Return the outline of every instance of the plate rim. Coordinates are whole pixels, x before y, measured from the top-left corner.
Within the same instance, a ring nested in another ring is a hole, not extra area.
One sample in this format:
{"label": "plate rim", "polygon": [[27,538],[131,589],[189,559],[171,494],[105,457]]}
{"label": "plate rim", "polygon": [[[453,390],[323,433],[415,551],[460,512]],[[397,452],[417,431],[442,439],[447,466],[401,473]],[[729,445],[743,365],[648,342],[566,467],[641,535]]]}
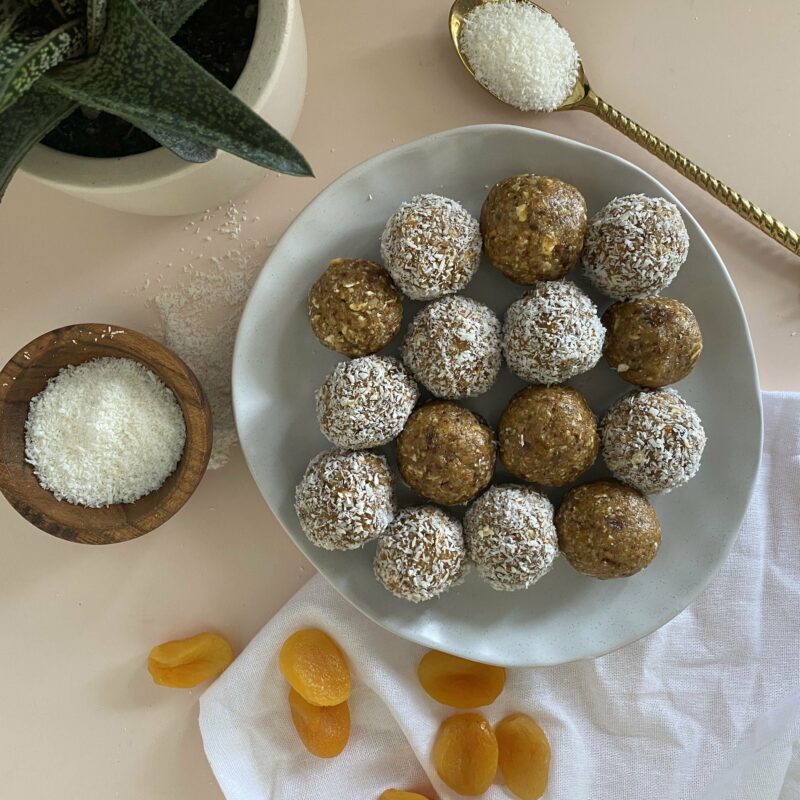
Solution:
{"label": "plate rim", "polygon": [[[262,490],[241,433],[238,374],[242,367],[243,332],[245,320],[255,313],[255,297],[261,284],[268,284],[270,276],[266,268],[315,204],[324,202],[328,195],[334,192],[341,180],[358,178],[361,173],[379,166],[381,162],[413,150],[421,145],[458,136],[509,131],[536,139],[550,139],[572,148],[598,153],[643,175],[654,183],[667,199],[675,203],[683,215],[694,223],[703,241],[720,268],[732,294],[748,347],[748,374],[755,388],[755,409],[758,416],[757,451],[745,502],[737,523],[736,532],[724,545],[717,562],[698,585],[683,608],[658,618],[642,632],[626,637],[610,648],[589,648],[567,660],[544,659],[536,661],[498,658],[493,662],[500,666],[521,668],[561,665],[604,656],[622,649],[654,633],[685,611],[713,581],[727,561],[738,537],[741,526],[751,502],[762,460],[764,432],[763,427],[763,400],[755,351],[749,326],[740,297],[725,263],[705,230],[677,196],[657,178],[638,165],[620,156],[593,145],[546,131],[513,124],[488,123],[462,126],[440,131],[414,139],[370,156],[341,173],[311,199],[293,219],[270,252],[251,288],[237,328],[231,370],[231,388],[234,419],[242,453],[249,472],[260,494],[285,534],[328,584],[355,609],[371,621],[399,638],[430,648],[442,649],[441,643],[422,633],[399,632],[377,618],[334,582],[318,564],[312,550],[306,551],[286,527]],[[457,655],[468,658],[463,652],[453,651]]]}

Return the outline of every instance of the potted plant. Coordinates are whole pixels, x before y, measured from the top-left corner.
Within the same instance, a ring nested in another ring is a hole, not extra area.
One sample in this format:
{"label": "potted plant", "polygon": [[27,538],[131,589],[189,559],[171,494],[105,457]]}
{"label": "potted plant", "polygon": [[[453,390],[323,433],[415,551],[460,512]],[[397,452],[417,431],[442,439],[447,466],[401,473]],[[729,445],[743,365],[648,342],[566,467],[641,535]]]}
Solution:
{"label": "potted plant", "polygon": [[311,175],[310,166],[291,143],[259,115],[273,112],[283,133],[290,136],[298,118],[306,82],[305,39],[297,0],[133,0],[0,0],[0,193],[19,165],[31,175],[74,195],[120,209],[157,214],[186,213],[208,207],[241,191],[267,168],[294,175]]}

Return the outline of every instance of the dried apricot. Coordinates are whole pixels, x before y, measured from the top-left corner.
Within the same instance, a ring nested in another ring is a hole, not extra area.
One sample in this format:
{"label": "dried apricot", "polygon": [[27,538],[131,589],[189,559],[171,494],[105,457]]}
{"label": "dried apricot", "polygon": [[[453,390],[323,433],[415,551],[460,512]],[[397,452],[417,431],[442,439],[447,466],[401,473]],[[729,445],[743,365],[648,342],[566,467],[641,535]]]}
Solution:
{"label": "dried apricot", "polygon": [[172,688],[191,688],[207,680],[217,677],[228,667],[235,657],[232,647],[225,639],[215,633],[205,632],[186,639],[170,641],[154,647],[148,656],[148,669],[155,683]]}
{"label": "dried apricot", "polygon": [[443,722],[436,737],[433,750],[433,759],[438,775],[450,789],[462,795],[477,796],[486,791],[493,781],[498,765],[498,743],[491,725],[481,714],[467,713],[452,716]]}
{"label": "dried apricot", "polygon": [[418,665],[418,678],[424,690],[434,699],[442,704],[461,709],[474,708],[491,704],[497,698],[504,688],[506,674],[503,668],[482,664],[433,650],[425,654]]}
{"label": "dried apricot", "polygon": [[428,798],[418,793],[392,789],[388,789],[381,794],[379,800],[429,800]]}
{"label": "dried apricot", "polygon": [[547,787],[550,758],[550,745],[544,732],[532,718],[524,714],[517,713],[504,718],[496,727],[496,735],[499,747],[499,766],[507,788],[516,796],[524,800],[537,800],[542,797]]}
{"label": "dried apricot", "polygon": [[294,726],[303,744],[310,753],[321,758],[331,758],[340,754],[348,742],[350,730],[350,717],[348,704],[345,702],[338,705],[325,707],[312,705],[293,689],[289,691],[289,703]]}
{"label": "dried apricot", "polygon": [[296,631],[284,642],[279,655],[279,666],[281,672],[292,687],[311,705],[322,706],[335,706],[347,701],[351,692],[351,679],[349,669],[343,653],[334,640],[324,631],[309,628]]}

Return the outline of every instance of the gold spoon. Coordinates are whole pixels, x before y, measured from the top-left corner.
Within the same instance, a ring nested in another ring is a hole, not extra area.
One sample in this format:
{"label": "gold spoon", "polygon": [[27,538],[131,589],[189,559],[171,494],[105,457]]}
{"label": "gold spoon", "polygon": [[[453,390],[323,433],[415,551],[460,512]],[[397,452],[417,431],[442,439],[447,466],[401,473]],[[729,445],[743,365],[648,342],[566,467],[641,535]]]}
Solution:
{"label": "gold spoon", "polygon": [[[595,93],[587,79],[581,62],[579,62],[577,78],[572,92],[555,111],[582,110],[593,113],[667,164],[796,255],[800,255],[800,235],[723,183],[670,146],[611,106]],[[455,0],[450,12],[449,23],[452,40],[461,61],[470,74],[475,77],[474,72],[461,48],[460,33],[466,17],[473,9],[485,2],[493,2],[497,0]],[[528,2],[544,12],[550,14],[531,0],[517,0],[521,2]]]}

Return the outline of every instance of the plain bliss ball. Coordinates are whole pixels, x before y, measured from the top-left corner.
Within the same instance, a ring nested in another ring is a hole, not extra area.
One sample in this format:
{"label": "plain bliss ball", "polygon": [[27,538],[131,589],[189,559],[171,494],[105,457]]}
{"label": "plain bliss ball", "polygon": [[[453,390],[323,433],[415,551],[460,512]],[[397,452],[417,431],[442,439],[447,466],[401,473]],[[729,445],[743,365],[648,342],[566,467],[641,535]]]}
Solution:
{"label": "plain bliss ball", "polygon": [[416,383],[401,363],[394,358],[373,355],[342,362],[327,376],[316,396],[317,415],[322,433],[335,445],[344,449],[364,449],[381,446],[394,439],[402,430],[417,401],[419,393]]}
{"label": "plain bliss ball", "polygon": [[563,382],[594,367],[602,355],[605,332],[593,301],[573,283],[568,281],[550,281],[536,283],[533,288],[508,308],[503,325],[503,350],[508,366],[517,376],[530,383],[549,385]]}
{"label": "plain bliss ball", "polygon": [[392,475],[385,457],[369,452],[326,451],[316,456],[309,464],[295,494],[295,509],[302,528],[308,539],[316,546],[330,550],[353,550],[380,536],[394,517],[395,507]]}
{"label": "plain bliss ball", "polygon": [[688,255],[689,239],[685,224],[677,207],[667,199],[636,194],[615,198],[590,219],[586,232],[582,261],[585,275],[600,291],[612,298],[622,300],[651,296],[659,293],[673,281]]}
{"label": "plain bliss ball", "polygon": [[159,488],[178,465],[185,445],[186,429],[183,414],[173,393],[155,373],[132,359],[106,357],[63,368],[30,403],[26,426],[25,454],[41,486],[53,493],[58,500],[95,508],[121,503],[131,503]]}
{"label": "plain bliss ball", "polygon": [[379,540],[374,559],[374,573],[379,582],[396,597],[415,603],[426,601],[436,597],[460,582],[469,570],[461,522],[434,506],[417,506],[401,510]]}
{"label": "plain bliss ball", "polygon": [[515,0],[479,4],[466,16],[460,37],[461,48],[477,80],[494,95],[524,111],[552,111],[559,107],[572,93],[578,75],[579,57],[575,46],[566,30],[548,13],[528,3]]}
{"label": "plain bliss ball", "polygon": [[496,380],[502,361],[500,336],[501,326],[495,314],[486,306],[466,297],[453,295],[438,300],[424,307],[416,316],[409,327],[403,346],[403,360],[416,379],[439,398],[454,399],[480,395],[489,390]]}
{"label": "plain bliss ball", "polygon": [[478,221],[462,206],[454,200],[433,194],[422,194],[401,205],[388,221],[381,236],[381,257],[398,288],[412,300],[430,300],[462,290],[473,277],[479,265],[482,244]]}
{"label": "plain bliss ball", "polygon": [[646,494],[666,493],[686,483],[698,472],[706,440],[706,435],[697,412],[673,389],[633,391],[613,404],[602,421],[600,430],[602,455],[613,476]]}
{"label": "plain bliss ball", "polygon": [[553,518],[554,512],[551,502],[543,495],[527,486],[492,486],[469,507],[464,519],[464,528],[467,551],[481,577],[496,591],[510,591],[529,588],[551,569],[558,553],[558,541]]}

